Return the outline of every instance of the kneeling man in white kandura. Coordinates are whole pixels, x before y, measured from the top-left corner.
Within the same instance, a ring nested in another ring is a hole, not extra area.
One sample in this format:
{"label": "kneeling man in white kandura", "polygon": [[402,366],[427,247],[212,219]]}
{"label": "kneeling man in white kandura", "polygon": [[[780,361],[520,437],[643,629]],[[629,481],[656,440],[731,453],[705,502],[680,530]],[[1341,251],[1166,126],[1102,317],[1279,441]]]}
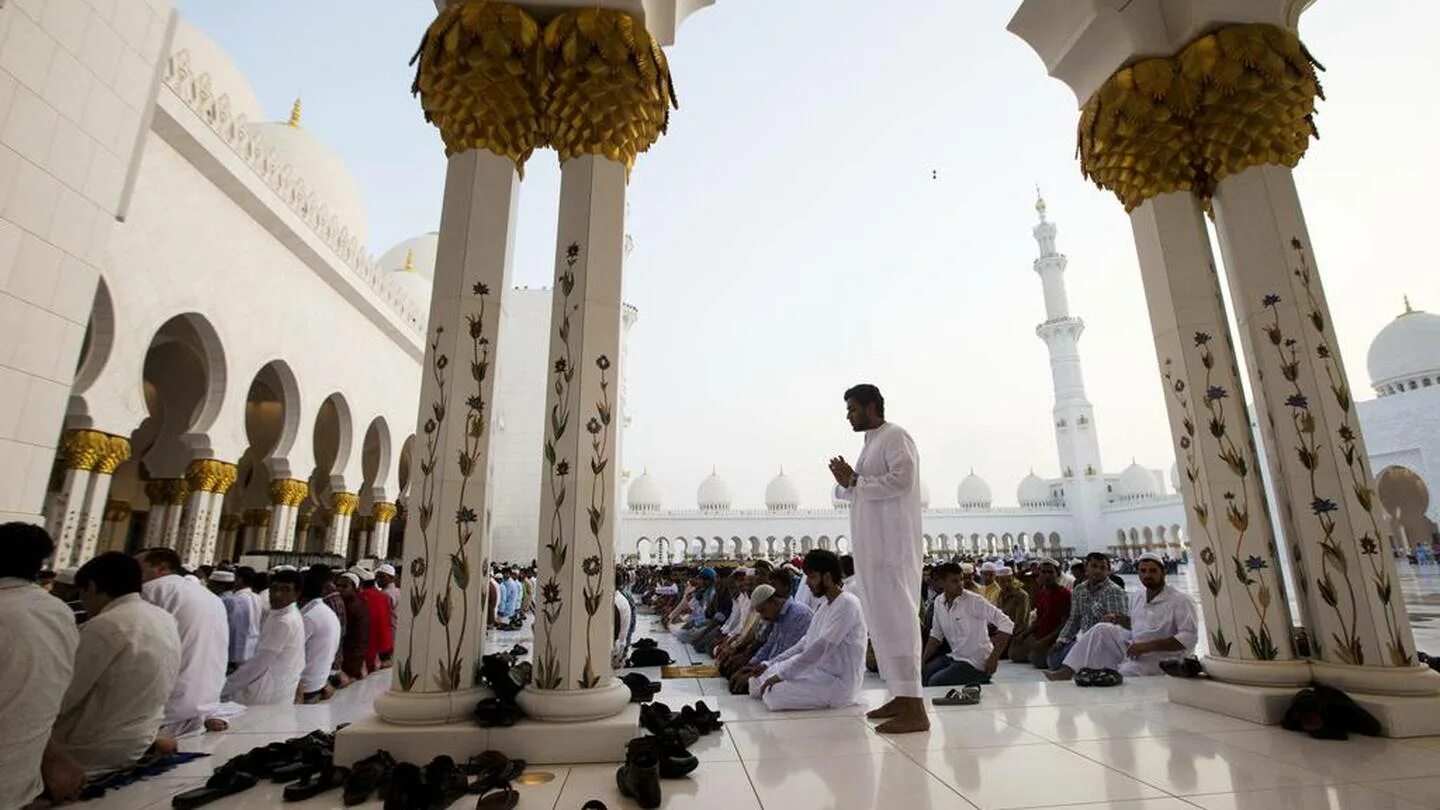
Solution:
{"label": "kneeling man in white kandura", "polygon": [[843,568],[837,555],[827,550],[816,549],[807,553],[803,562],[806,588],[822,599],[802,639],[772,660],[761,663],[760,672],[749,681],[750,695],[761,699],[771,711],[814,709],[856,704],[864,672],[867,631],[859,599],[853,594],[842,590]]}
{"label": "kneeling man in white kandura", "polygon": [[1137,567],[1142,590],[1129,594],[1129,616],[1111,614],[1080,635],[1064,659],[1064,666],[1074,672],[1084,668],[1117,670],[1126,677],[1161,675],[1160,661],[1185,655],[1192,651],[1197,641],[1196,607],[1189,598],[1165,583],[1165,568],[1160,556],[1148,551],[1138,558]]}

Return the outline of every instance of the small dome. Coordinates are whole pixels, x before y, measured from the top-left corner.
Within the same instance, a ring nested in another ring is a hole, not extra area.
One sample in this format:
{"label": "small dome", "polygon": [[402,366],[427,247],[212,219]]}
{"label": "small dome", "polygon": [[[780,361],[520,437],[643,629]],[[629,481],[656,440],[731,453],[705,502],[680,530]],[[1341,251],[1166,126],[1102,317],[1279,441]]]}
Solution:
{"label": "small dome", "polygon": [[627,495],[627,504],[630,511],[645,512],[658,511],[661,507],[661,496],[658,485],[652,476],[648,472],[648,467],[629,487]]}
{"label": "small dome", "polygon": [[1398,393],[1398,390],[1386,391],[1387,386],[1409,387],[1412,383],[1419,387],[1419,380],[1433,378],[1440,383],[1440,315],[1411,309],[1407,299],[1406,311],[1381,330],[1372,341],[1367,356],[1367,367],[1371,383],[1378,394]]}
{"label": "small dome", "polygon": [[433,280],[438,250],[438,231],[430,231],[403,241],[395,245],[380,256],[376,264],[382,271],[391,272],[405,271],[414,273],[428,280]]}
{"label": "small dome", "polygon": [[774,511],[783,510],[796,510],[799,505],[799,496],[798,489],[792,479],[785,475],[782,468],[779,473],[767,486],[765,492],[765,501],[767,509]]}
{"label": "small dome", "polygon": [[1031,472],[1022,480],[1017,488],[1017,500],[1022,507],[1037,507],[1053,505],[1053,501],[1049,487],[1045,480]]}
{"label": "small dome", "polygon": [[700,485],[697,492],[697,502],[700,509],[708,511],[718,511],[729,510],[731,503],[728,485],[713,469],[712,472]]}
{"label": "small dome", "polygon": [[353,176],[337,153],[305,127],[281,121],[250,123],[248,130],[266,149],[274,152],[280,161],[289,165],[296,176],[314,196],[317,202],[322,203],[344,228],[363,245],[368,235],[368,226],[363,199]]}
{"label": "small dome", "polygon": [[183,17],[179,17],[171,47],[171,54],[177,56],[183,53],[188,55],[191,72],[196,76],[209,75],[211,90],[215,97],[229,96],[231,116],[244,116],[250,123],[264,120],[263,109],[246,76],[217,44]]}
{"label": "small dome", "polygon": [[920,482],[920,496],[922,509],[926,509],[929,508],[930,502],[930,491],[928,486],[922,479]]}
{"label": "small dome", "polygon": [[957,490],[957,504],[963,509],[990,509],[992,502],[992,492],[987,482],[972,471],[960,484]]}
{"label": "small dome", "polygon": [[1150,471],[1134,462],[1121,473],[1118,483],[1117,493],[1120,497],[1128,499],[1140,499],[1158,496],[1160,492],[1154,476]]}

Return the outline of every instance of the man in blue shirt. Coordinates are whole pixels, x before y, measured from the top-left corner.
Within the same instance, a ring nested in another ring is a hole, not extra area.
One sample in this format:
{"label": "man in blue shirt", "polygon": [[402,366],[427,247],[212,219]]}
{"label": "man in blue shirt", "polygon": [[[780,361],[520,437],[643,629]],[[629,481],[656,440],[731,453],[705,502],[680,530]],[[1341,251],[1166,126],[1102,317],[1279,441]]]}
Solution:
{"label": "man in blue shirt", "polygon": [[745,684],[760,671],[762,663],[773,659],[800,641],[807,631],[813,614],[809,608],[795,600],[788,598],[789,594],[778,588],[775,582],[784,578],[773,578],[770,583],[757,586],[751,594],[752,606],[769,625],[768,634],[759,648],[750,658],[748,664],[732,676],[732,684],[737,683]]}

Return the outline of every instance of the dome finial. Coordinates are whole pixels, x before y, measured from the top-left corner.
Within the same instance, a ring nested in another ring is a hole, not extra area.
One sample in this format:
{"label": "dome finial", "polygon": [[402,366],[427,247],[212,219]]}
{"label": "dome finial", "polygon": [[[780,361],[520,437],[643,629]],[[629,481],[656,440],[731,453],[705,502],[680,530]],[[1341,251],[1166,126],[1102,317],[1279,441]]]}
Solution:
{"label": "dome finial", "polygon": [[1404,302],[1405,310],[1404,314],[1412,314],[1414,311],[1407,293],[1403,297]]}
{"label": "dome finial", "polygon": [[1035,204],[1035,208],[1040,217],[1041,221],[1044,222],[1046,217],[1047,206],[1039,185],[1037,182],[1036,187],[1037,200]]}
{"label": "dome finial", "polygon": [[415,273],[414,260],[414,255],[413,248],[407,248],[407,253],[405,263],[402,269],[403,272],[408,272]]}
{"label": "dome finial", "polygon": [[294,101],[287,125],[293,128],[299,128],[300,124],[302,108],[301,98],[297,97]]}

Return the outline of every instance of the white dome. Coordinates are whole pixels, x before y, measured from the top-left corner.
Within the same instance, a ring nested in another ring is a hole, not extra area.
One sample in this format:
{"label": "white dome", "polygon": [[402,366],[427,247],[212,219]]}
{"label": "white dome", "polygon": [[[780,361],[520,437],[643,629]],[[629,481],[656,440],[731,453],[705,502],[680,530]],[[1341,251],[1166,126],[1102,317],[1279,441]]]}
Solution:
{"label": "white dome", "polygon": [[646,470],[629,487],[627,495],[627,506],[632,511],[658,511],[661,507],[661,496],[658,485]]}
{"label": "white dome", "polygon": [[[378,267],[386,272],[410,271],[426,279],[433,280],[438,250],[438,231],[431,231],[400,242],[381,255],[377,262]],[[407,260],[411,267],[407,271]]]}
{"label": "white dome", "polygon": [[389,281],[398,288],[414,303],[421,313],[422,318],[428,318],[429,306],[432,293],[432,282],[416,273],[408,272],[397,272],[389,274]]}
{"label": "white dome", "polygon": [[799,505],[799,496],[798,489],[791,478],[785,475],[782,468],[780,472],[767,486],[765,492],[765,502],[768,510],[796,510]]}
{"label": "white dome", "polygon": [[181,17],[176,27],[170,53],[178,57],[183,53],[188,54],[190,69],[196,77],[206,74],[210,76],[211,90],[215,97],[229,96],[232,117],[242,115],[251,123],[265,119],[262,107],[246,76],[220,47],[205,34]]}
{"label": "white dome", "polygon": [[1372,385],[1378,393],[1398,393],[1381,391],[1387,386],[1408,386],[1412,382],[1418,387],[1423,379],[1435,378],[1440,383],[1440,315],[1410,309],[1407,301],[1407,310],[1380,331],[1371,343],[1367,356],[1367,367]]}
{"label": "white dome", "polygon": [[987,482],[972,471],[960,484],[957,490],[957,504],[964,509],[987,509],[991,507],[992,501],[992,492]]}
{"label": "white dome", "polygon": [[292,126],[285,122],[250,123],[248,130],[267,150],[273,151],[281,162],[289,165],[296,176],[314,196],[317,202],[322,203],[344,228],[363,245],[366,241],[368,228],[363,199],[354,178],[338,154],[302,125]]}
{"label": "white dome", "polygon": [[1118,483],[1118,493],[1121,497],[1133,499],[1154,497],[1160,494],[1155,478],[1151,472],[1133,461],[1120,475]]}
{"label": "white dome", "polygon": [[928,486],[922,479],[920,482],[920,496],[922,509],[929,508],[930,500],[930,491]]}
{"label": "white dome", "polygon": [[1017,488],[1017,500],[1022,507],[1031,507],[1052,505],[1052,499],[1049,487],[1045,480],[1030,472],[1019,484]]}
{"label": "white dome", "polygon": [[700,509],[708,511],[714,511],[729,510],[731,502],[728,486],[718,473],[713,471],[700,485],[697,492],[697,502]]}

